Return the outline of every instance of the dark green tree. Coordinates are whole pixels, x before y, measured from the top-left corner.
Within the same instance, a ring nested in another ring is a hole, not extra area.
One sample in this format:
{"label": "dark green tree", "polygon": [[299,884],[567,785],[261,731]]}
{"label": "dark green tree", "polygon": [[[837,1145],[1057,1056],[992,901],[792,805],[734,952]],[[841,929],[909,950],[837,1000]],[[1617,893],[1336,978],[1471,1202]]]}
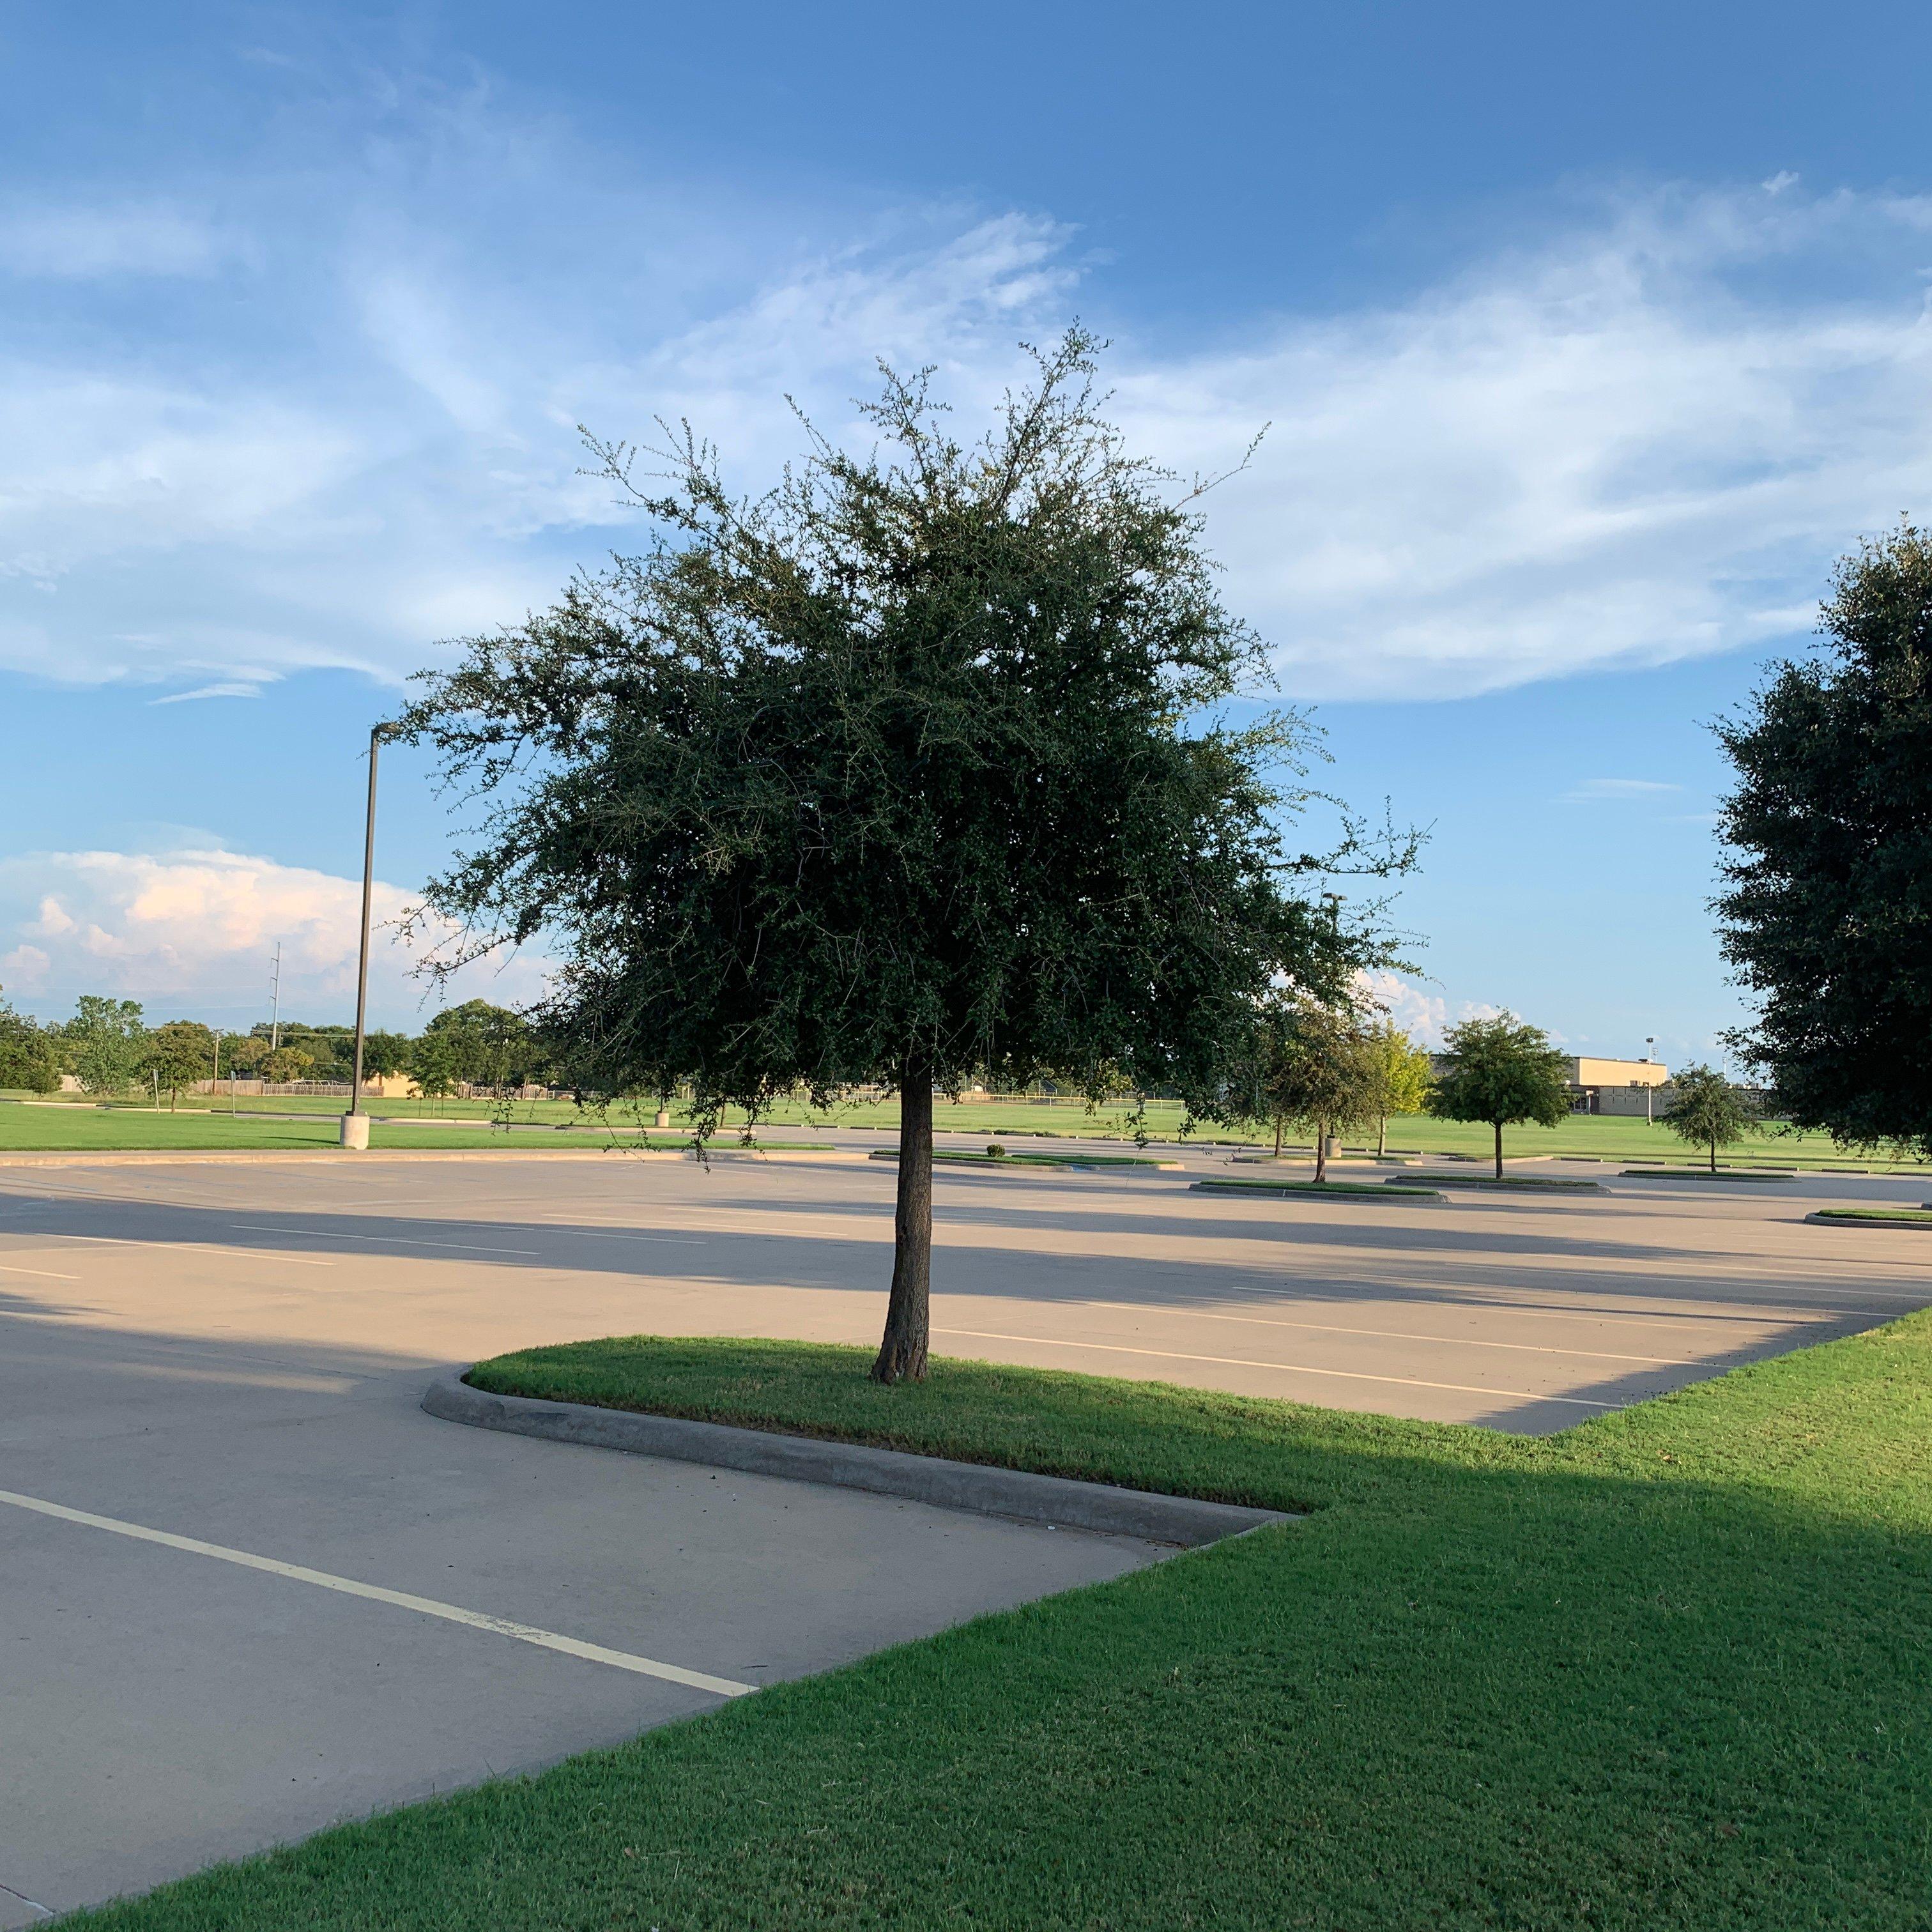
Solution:
{"label": "dark green tree", "polygon": [[1428,1112],[1439,1118],[1489,1124],[1494,1130],[1494,1172],[1498,1180],[1503,1175],[1503,1130],[1508,1125],[1532,1124],[1553,1127],[1568,1118],[1573,1108],[1566,1080],[1567,1058],[1552,1047],[1546,1034],[1506,1011],[1492,1018],[1471,1018],[1449,1030],[1444,1038],[1446,1069],[1439,1073],[1428,1102]]}
{"label": "dark green tree", "polygon": [[[688,431],[668,436],[662,495],[634,493],[657,521],[651,546],[511,632],[471,642],[459,669],[434,675],[401,729],[439,748],[448,777],[488,802],[482,843],[426,892],[429,906],[496,940],[547,940],[562,963],[541,1019],[564,1063],[561,1076],[587,1097],[687,1094],[697,1133],[713,1130],[728,1104],[758,1117],[800,1088],[824,1106],[847,1085],[880,1082],[898,1090],[901,1122],[892,1282],[875,1377],[888,1382],[923,1374],[928,1349],[933,1096],[979,1078],[1014,1091],[1046,1070],[1100,1091],[1110,1076],[1213,1105],[1255,1001],[1278,975],[1331,1000],[1381,949],[1364,918],[1337,922],[1297,886],[1325,861],[1286,846],[1281,823],[1301,802],[1312,734],[1299,714],[1227,724],[1214,707],[1254,687],[1264,668],[1258,640],[1221,605],[1190,494],[1126,454],[1092,389],[1094,341],[1075,331],[977,442],[956,441],[920,377],[886,376],[871,452],[851,455],[820,438],[769,496],[740,502]],[[593,444],[610,476],[629,488],[631,452]],[[1350,865],[1401,861],[1344,833]]]}
{"label": "dark green tree", "polygon": [[376,1078],[400,1074],[409,1071],[413,1043],[408,1035],[396,1032],[375,1030],[365,1034],[364,1064],[366,1076]]}
{"label": "dark green tree", "polygon": [[429,1030],[413,1046],[412,1069],[417,1092],[427,1100],[441,1100],[454,1094],[457,1082],[457,1049],[449,1034]]}
{"label": "dark green tree", "polygon": [[434,1036],[447,1042],[452,1052],[451,1070],[455,1079],[466,1084],[498,1092],[524,1084],[538,1058],[530,1024],[523,1015],[476,998],[437,1014],[426,1028],[425,1039]]}
{"label": "dark green tree", "polygon": [[1738,777],[1721,811],[1725,890],[1713,904],[1737,981],[1758,996],[1758,1018],[1727,1042],[1767,1078],[1792,1126],[1826,1130],[1844,1144],[1890,1144],[1932,1156],[1932,536],[1906,525],[1840,561],[1820,617],[1825,645],[1814,658],[1782,664],[1742,713],[1715,727]]}
{"label": "dark green tree", "polygon": [[1673,1078],[1674,1096],[1660,1119],[1674,1134],[1691,1144],[1708,1148],[1710,1172],[1717,1172],[1719,1148],[1736,1143],[1752,1131],[1757,1119],[1754,1110],[1721,1072],[1707,1065],[1696,1063],[1682,1070]]}
{"label": "dark green tree", "polygon": [[56,1034],[25,1016],[18,1013],[4,1000],[0,1000],[0,1088],[12,1088],[40,1095],[57,1090],[60,1084],[59,1042]]}

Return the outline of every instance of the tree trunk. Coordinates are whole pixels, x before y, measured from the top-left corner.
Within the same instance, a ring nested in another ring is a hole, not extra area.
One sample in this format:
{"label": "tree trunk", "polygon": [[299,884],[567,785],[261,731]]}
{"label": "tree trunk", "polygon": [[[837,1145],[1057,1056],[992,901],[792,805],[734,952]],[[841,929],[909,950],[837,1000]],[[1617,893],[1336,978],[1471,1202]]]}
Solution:
{"label": "tree trunk", "polygon": [[1325,1121],[1318,1120],[1316,1124],[1316,1170],[1315,1180],[1318,1184],[1325,1181],[1325,1170],[1328,1136]]}
{"label": "tree trunk", "polygon": [[1283,1121],[1278,1117],[1275,1122],[1274,1156],[1278,1161],[1281,1156],[1283,1138]]}
{"label": "tree trunk", "polygon": [[1710,1156],[1710,1171],[1714,1176],[1718,1171],[1718,1143],[1714,1136],[1711,1141]]}
{"label": "tree trunk", "polygon": [[1495,1178],[1499,1181],[1503,1177],[1503,1129],[1501,1122],[1493,1124],[1495,1145]]}
{"label": "tree trunk", "polygon": [[1377,1156],[1378,1161],[1386,1157],[1386,1130],[1387,1115],[1378,1116],[1378,1134]]}
{"label": "tree trunk", "polygon": [[886,1384],[925,1379],[928,1354],[933,1130],[932,1070],[922,1055],[909,1056],[901,1083],[901,1122],[896,1214],[894,1265],[886,1324],[880,1349],[870,1372],[872,1379]]}

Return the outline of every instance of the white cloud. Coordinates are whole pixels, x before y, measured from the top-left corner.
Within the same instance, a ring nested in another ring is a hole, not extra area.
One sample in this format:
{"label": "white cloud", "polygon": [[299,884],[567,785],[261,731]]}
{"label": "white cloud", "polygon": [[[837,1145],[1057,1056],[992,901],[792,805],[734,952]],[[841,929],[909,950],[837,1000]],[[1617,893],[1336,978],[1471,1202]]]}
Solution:
{"label": "white cloud", "polygon": [[[244,1025],[266,1013],[268,958],[280,943],[284,1015],[344,1018],[353,1010],[361,882],[230,850],[184,848],[153,854],[103,851],[34,854],[0,861],[0,981],[10,999],[46,1014],[66,1012],[81,992],[137,998],[161,1012],[200,1014],[224,1024]],[[378,881],[374,892],[370,1007],[376,1018],[416,1028],[441,1000],[412,970],[420,956],[403,944],[394,927],[411,900],[400,888]],[[466,969],[452,998],[485,997],[508,1004],[528,1000],[541,991],[545,962],[526,955],[498,970],[488,964]]]}
{"label": "white cloud", "polygon": [[[242,250],[260,316],[240,344],[196,328],[165,357],[91,328],[57,355],[42,329],[0,364],[0,664],[55,678],[257,682],[303,666],[354,667],[391,680],[424,663],[441,637],[514,619],[640,532],[604,484],[581,477],[573,425],[648,437],[652,416],[689,416],[745,488],[762,488],[801,441],[787,392],[836,436],[860,435],[849,399],[873,388],[872,358],[933,363],[968,425],[1022,366],[1015,347],[1106,302],[1070,231],[1042,216],[925,208],[864,220],[706,208],[690,183],[614,187],[560,138],[494,128],[481,106],[437,130],[437,180],[510,182],[489,213],[264,183],[253,219],[281,248]],[[1590,209],[1535,242],[1502,248],[1405,301],[1261,324],[1194,354],[1156,350],[1120,325],[1108,374],[1133,442],[1187,472],[1222,468],[1264,421],[1274,428],[1252,467],[1206,500],[1229,601],[1268,638],[1290,692],[1312,698],[1450,695],[1762,644],[1808,627],[1830,557],[1932,496],[1932,338],[1921,281],[1932,202],[1880,195],[1817,196],[1779,178],[1759,190],[1656,196]]]}
{"label": "white cloud", "polygon": [[150,700],[151,705],[161,706],[212,698],[260,698],[262,688],[259,682],[238,681],[216,682]]}

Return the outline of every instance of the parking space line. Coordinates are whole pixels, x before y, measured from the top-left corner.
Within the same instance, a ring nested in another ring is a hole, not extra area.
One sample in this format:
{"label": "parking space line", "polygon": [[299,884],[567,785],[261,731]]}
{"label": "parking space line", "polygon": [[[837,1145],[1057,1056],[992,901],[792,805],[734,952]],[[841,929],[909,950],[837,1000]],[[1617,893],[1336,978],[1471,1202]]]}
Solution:
{"label": "parking space line", "polygon": [[1556,1402],[1609,1411],[1622,1406],[1616,1403],[1552,1394],[1442,1383],[1414,1378],[1323,1369],[1246,1358],[1232,1358],[1076,1340],[935,1328],[933,1332],[976,1339],[994,1339],[1027,1345],[1086,1349],[1168,1360],[1263,1369],[1280,1372],[1390,1384],[1528,1401]]}
{"label": "parking space line", "polygon": [[433,1241],[393,1235],[362,1234],[344,1231],[281,1228],[260,1224],[230,1223],[230,1226],[243,1231],[266,1232],[314,1238],[363,1241],[382,1244],[408,1245],[488,1253],[535,1256],[538,1251],[480,1245]]}
{"label": "parking space line", "polygon": [[[167,1240],[156,1240],[32,1230],[26,1238],[37,1240],[74,1240],[150,1249],[167,1249],[214,1253],[235,1259],[265,1259],[259,1251],[235,1246]],[[278,1254],[274,1258],[293,1264],[328,1268],[334,1266],[334,1262]]]}
{"label": "parking space line", "polygon": [[42,1278],[74,1281],[81,1278],[65,1274],[0,1264],[0,1271]]}
{"label": "parking space line", "polygon": [[611,1649],[514,1622],[432,1600],[1,1490],[0,1502],[54,1519],[203,1556],[522,1641],[547,1649],[730,1698],[746,1694],[759,1687]]}

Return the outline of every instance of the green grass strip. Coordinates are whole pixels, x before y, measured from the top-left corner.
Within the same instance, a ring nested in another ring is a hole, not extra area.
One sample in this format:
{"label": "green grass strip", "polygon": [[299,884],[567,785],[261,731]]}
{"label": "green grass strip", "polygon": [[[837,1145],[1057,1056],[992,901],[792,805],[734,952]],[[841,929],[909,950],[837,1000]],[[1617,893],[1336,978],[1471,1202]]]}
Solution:
{"label": "green grass strip", "polygon": [[[935,1164],[971,1165],[988,1168],[1036,1167],[1061,1168],[1118,1167],[1144,1168],[1177,1168],[1183,1165],[1180,1162],[1153,1156],[1133,1156],[1107,1154],[1009,1153],[998,1156],[961,1150],[937,1148],[932,1156]],[[899,1156],[896,1149],[874,1149],[868,1156],[874,1160],[896,1162]]]}
{"label": "green grass strip", "polygon": [[1505,1191],[1566,1192],[1603,1191],[1599,1180],[1585,1178],[1507,1174],[1499,1179],[1493,1175],[1446,1172],[1422,1172],[1402,1177],[1401,1183],[1385,1185],[1426,1184],[1432,1186],[1476,1187]]}
{"label": "green grass strip", "polygon": [[1621,1178],[1718,1182],[1738,1181],[1750,1183],[1790,1181],[1798,1178],[1793,1171],[1771,1169],[1721,1168],[1714,1172],[1707,1168],[1656,1168],[1646,1166],[1623,1168]]}
{"label": "green grass strip", "polygon": [[644,1406],[1316,1513],[1312,1517],[964,1627],[554,1767],[358,1822],[75,1919],[113,1932],[1158,1932],[1376,1927],[1378,1931],[1922,1932],[1932,1881],[1932,1320],[1918,1315],[1535,1440],[1146,1384],[943,1361],[926,1384],[883,1390],[862,1378],[868,1351],[738,1341],[598,1342],[498,1358],[477,1379],[527,1394]]}
{"label": "green grass strip", "polygon": [[1382,1199],[1404,1197],[1438,1201],[1444,1197],[1436,1190],[1406,1184],[1352,1182],[1216,1177],[1192,1183],[1192,1190],[1269,1195],[1348,1196]]}

